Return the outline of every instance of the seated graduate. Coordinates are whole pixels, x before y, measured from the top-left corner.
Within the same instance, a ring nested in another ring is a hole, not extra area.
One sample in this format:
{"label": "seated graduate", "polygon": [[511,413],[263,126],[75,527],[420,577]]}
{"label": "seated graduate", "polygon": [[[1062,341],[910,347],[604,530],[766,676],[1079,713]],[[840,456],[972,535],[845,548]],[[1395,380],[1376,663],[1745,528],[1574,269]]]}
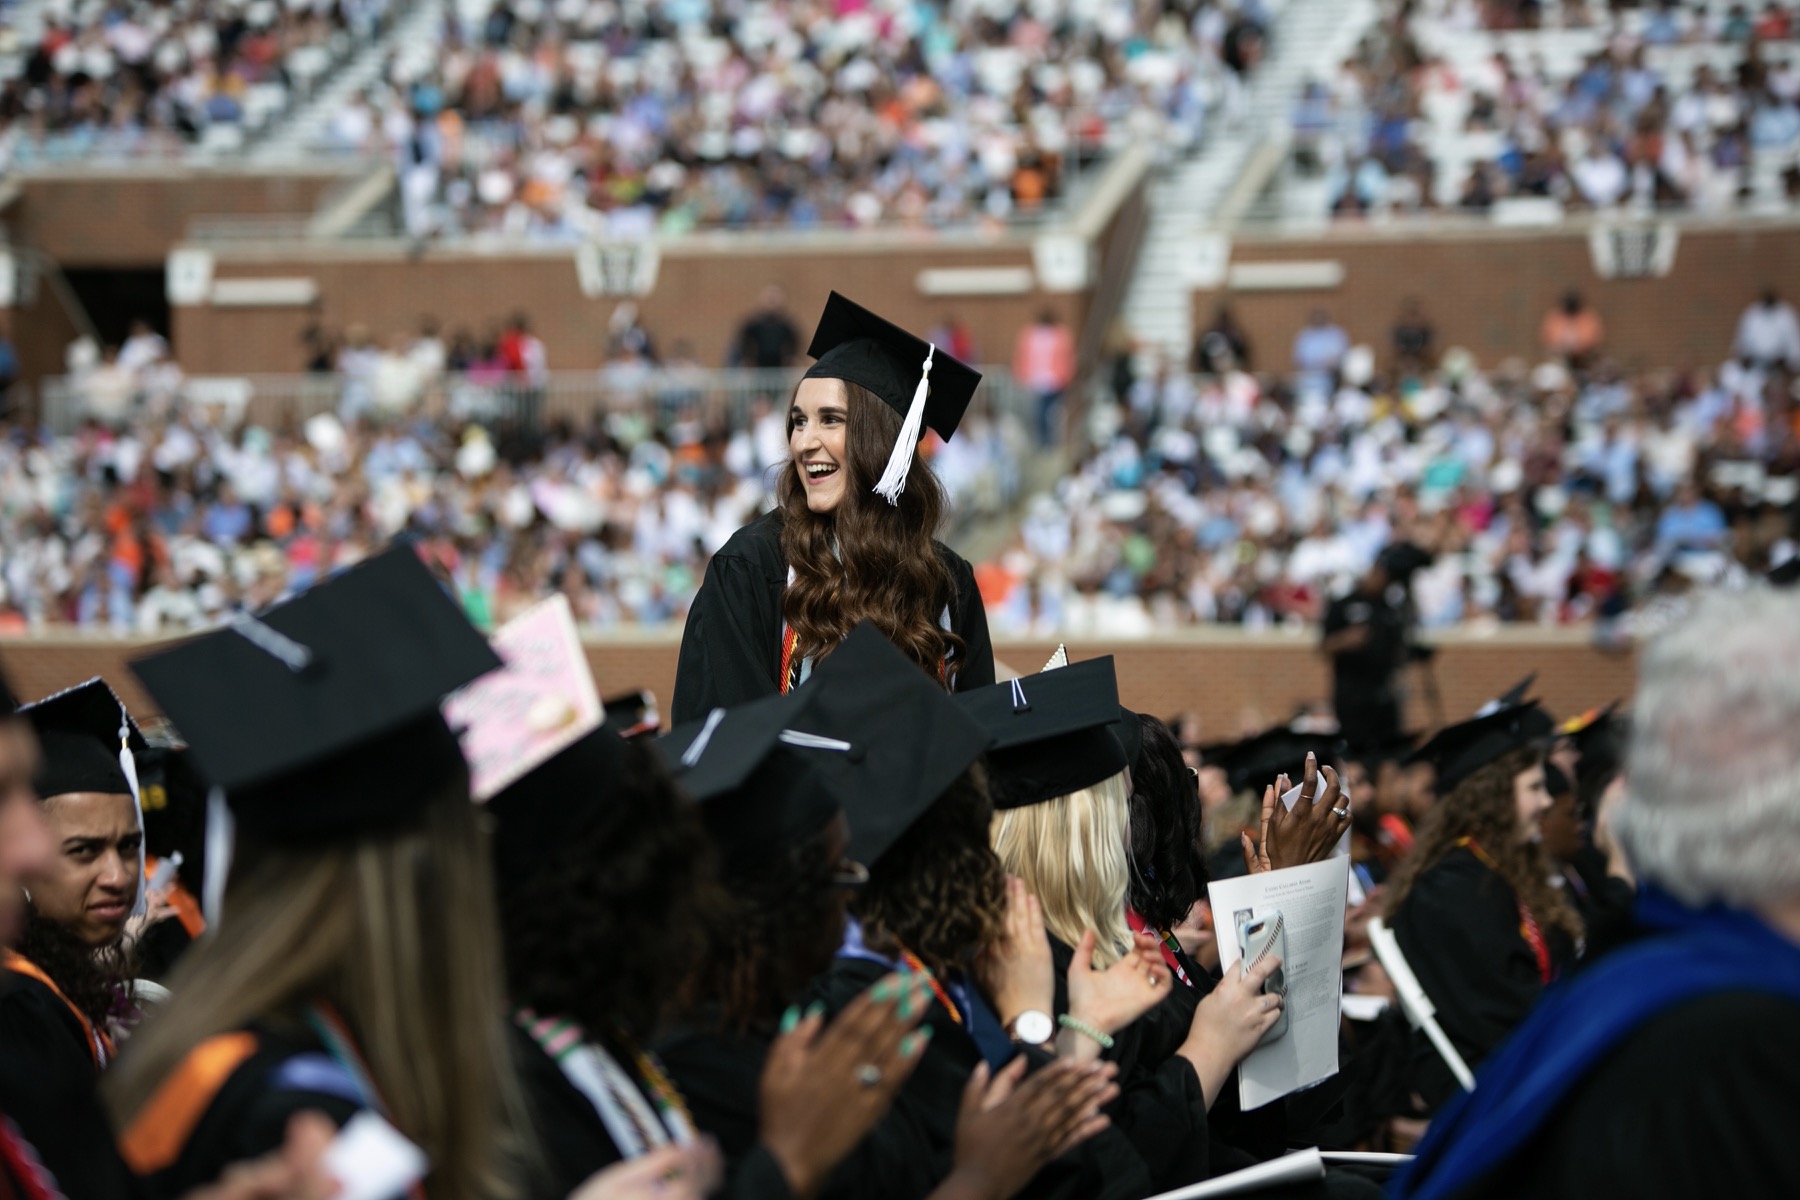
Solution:
{"label": "seated graduate", "polygon": [[1675,1197],[1800,1195],[1800,1153],[1794,1137],[1795,1097],[1800,1094],[1800,747],[1800,697],[1792,667],[1800,653],[1800,597],[1757,586],[1746,592],[1706,595],[1688,617],[1650,642],[1639,659],[1623,800],[1598,814],[1601,827],[1613,826],[1642,888],[1636,913],[1639,936],[1551,991],[1479,1074],[1477,1089],[1440,1112],[1395,1195],[1405,1198],[1584,1197],[1600,1194]]}
{"label": "seated graduate", "polygon": [[147,1020],[106,1080],[125,1159],[154,1195],[173,1196],[218,1178],[228,1162],[274,1150],[295,1114],[314,1109],[341,1124],[363,1109],[378,1113],[426,1153],[430,1166],[423,1186],[440,1198],[503,1196],[517,1192],[524,1121],[506,1034],[489,859],[460,745],[438,709],[441,698],[501,663],[411,550],[403,546],[372,558],[266,613],[133,663],[134,670],[187,740],[203,773],[223,793],[237,832],[235,862],[208,860],[208,883],[231,869],[221,917],[176,969],[170,987],[179,999]]}
{"label": "seated graduate", "polygon": [[[956,1133],[964,1097],[992,1072],[1020,1071],[1050,1063],[1049,1028],[1026,1032],[999,1015],[1036,1011],[1047,1025],[1053,992],[1040,916],[1033,929],[1026,892],[1009,886],[986,835],[992,811],[980,755],[990,738],[977,724],[870,627],[860,629],[817,669],[809,686],[821,693],[798,727],[850,747],[833,761],[846,779],[844,795],[856,857],[868,865],[869,881],[853,895],[843,947],[813,992],[834,1012],[889,970],[925,977],[931,989],[930,1037],[921,1063],[882,1125],[829,1194],[848,1196],[917,1196],[916,1174],[943,1181],[961,1161]],[[1089,1128],[1092,1139],[1035,1174],[1025,1195],[1138,1196],[1150,1191],[1149,1171],[1117,1130]],[[895,1151],[910,1139],[918,1148]]]}
{"label": "seated graduate", "polygon": [[[1441,798],[1419,829],[1416,847],[1389,885],[1386,912],[1400,946],[1450,1041],[1473,1069],[1525,1018],[1549,983],[1571,963],[1583,926],[1564,893],[1550,883],[1551,867],[1540,841],[1540,821],[1550,802],[1544,786],[1543,741],[1552,724],[1535,703],[1506,706],[1490,714],[1440,731],[1419,753],[1435,763]],[[1413,1038],[1412,1092],[1427,1113],[1436,1109],[1458,1089],[1448,1068],[1422,1034]]]}
{"label": "seated graduate", "polygon": [[1584,936],[1580,951],[1583,962],[1595,959],[1628,938],[1636,894],[1630,871],[1615,841],[1596,830],[1595,818],[1600,798],[1622,775],[1622,724],[1610,709],[1566,722],[1558,731],[1570,748],[1572,761],[1546,763],[1546,788],[1553,802],[1541,821],[1543,844],[1559,882],[1582,921]]}
{"label": "seated graduate", "polygon": [[985,612],[971,566],[936,538],[949,506],[945,491],[919,449],[927,427],[946,440],[953,435],[981,380],[978,373],[922,340],[833,291],[807,352],[817,360],[795,389],[786,422],[790,457],[777,482],[778,507],[737,531],[712,559],[690,609],[680,648],[671,716],[679,724],[702,719],[713,709],[792,689],[863,620],[869,620],[944,688],[957,691],[994,682],[994,663]]}
{"label": "seated graduate", "polygon": [[151,734],[149,750],[137,760],[144,821],[147,927],[135,938],[132,948],[139,989],[145,981],[164,982],[177,960],[204,934],[205,920],[199,897],[203,869],[207,788],[185,747],[169,743],[168,739]]}
{"label": "seated graduate", "polygon": [[125,934],[140,895],[142,833],[131,757],[146,746],[111,688],[97,678],[19,710],[36,732],[40,752],[36,786],[58,853],[46,869],[27,878],[26,924],[16,949],[6,952],[6,968],[29,978],[12,995],[9,1008],[35,999],[45,1018],[44,1034],[64,1039],[85,1062],[90,1079],[109,1063],[115,1050],[113,1022],[129,1012],[132,971]]}
{"label": "seated graduate", "polygon": [[[1010,1077],[977,1076],[959,1107],[953,1170],[941,1183],[930,1170],[930,1148],[909,1123],[892,1122],[866,1141],[865,1136],[919,1064],[932,1032],[916,1027],[929,1013],[925,977],[886,974],[819,1035],[823,1005],[802,1010],[793,1002],[829,964],[844,936],[846,896],[869,875],[853,854],[876,855],[889,832],[876,827],[854,842],[838,799],[846,778],[825,768],[831,755],[849,752],[839,743],[789,729],[821,694],[812,687],[789,699],[767,698],[674,731],[663,745],[683,767],[682,786],[701,800],[701,812],[718,848],[730,906],[717,908],[710,943],[690,980],[684,1021],[659,1047],[701,1128],[717,1135],[734,1168],[734,1189],[756,1179],[772,1194],[810,1195],[827,1186],[853,1188],[866,1162],[878,1160],[897,1195],[1004,1200],[1064,1146],[1088,1132],[1109,1086],[1107,1075],[1084,1069],[1042,1073],[1015,1091]],[[841,653],[853,662],[862,639],[883,640],[871,629],[853,633]],[[861,1142],[854,1158],[828,1183],[830,1169]],[[915,674],[891,648],[884,649],[908,676]],[[810,1058],[796,1054],[816,1037]],[[850,1079],[861,1094],[843,1092]]]}

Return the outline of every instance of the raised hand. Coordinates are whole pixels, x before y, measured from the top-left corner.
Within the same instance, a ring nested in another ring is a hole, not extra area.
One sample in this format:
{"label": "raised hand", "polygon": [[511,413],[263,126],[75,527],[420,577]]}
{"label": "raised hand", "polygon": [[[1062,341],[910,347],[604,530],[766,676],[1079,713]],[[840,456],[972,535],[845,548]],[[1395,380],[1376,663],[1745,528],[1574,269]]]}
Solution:
{"label": "raised hand", "polygon": [[928,1009],[928,985],[924,976],[889,975],[851,1003],[827,1028],[820,1005],[803,1015],[790,1008],[767,1060],[760,1084],[761,1141],[780,1166],[796,1197],[812,1196],[831,1169],[846,1157],[887,1111],[896,1093],[918,1065],[931,1034],[930,1027],[916,1029]]}
{"label": "raised hand", "polygon": [[1028,1009],[1050,1014],[1054,1006],[1054,964],[1039,900],[1027,890],[1022,880],[1011,876],[1007,877],[1006,910],[1000,937],[982,950],[975,963],[974,972],[992,1006],[1002,1022],[1008,1024]]}
{"label": "raised hand", "polygon": [[1247,869],[1252,873],[1322,861],[1329,857],[1351,822],[1351,800],[1332,766],[1318,767],[1315,754],[1308,752],[1300,795],[1291,811],[1279,799],[1293,786],[1285,774],[1265,790],[1262,804],[1260,844],[1253,844],[1247,833],[1240,835]]}
{"label": "raised hand", "polygon": [[1059,1060],[1020,1083],[1027,1064],[1022,1055],[991,1076],[985,1063],[978,1065],[965,1088],[957,1124],[954,1165],[950,1177],[932,1193],[931,1200],[1005,1200],[1021,1189],[1044,1165],[1106,1128],[1110,1121],[1099,1110],[1118,1096],[1115,1063],[1081,1063]]}
{"label": "raised hand", "polygon": [[[1158,941],[1152,933],[1138,933],[1131,950],[1105,971],[1096,970],[1091,964],[1098,937],[1091,929],[1084,934],[1068,971],[1069,1015],[1109,1035],[1124,1028],[1154,1007],[1170,991],[1170,973],[1162,958]],[[1065,1030],[1058,1040],[1059,1055],[1086,1060],[1099,1056],[1100,1043],[1076,1030]]]}

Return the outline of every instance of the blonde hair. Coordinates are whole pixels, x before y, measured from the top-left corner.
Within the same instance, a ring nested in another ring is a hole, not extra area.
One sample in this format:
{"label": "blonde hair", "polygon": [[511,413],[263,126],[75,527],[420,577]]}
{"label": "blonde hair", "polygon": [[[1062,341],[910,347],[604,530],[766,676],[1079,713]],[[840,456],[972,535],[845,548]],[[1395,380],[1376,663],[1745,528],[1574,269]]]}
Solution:
{"label": "blonde hair", "polygon": [[168,984],[179,1000],[146,1022],[104,1084],[117,1127],[124,1130],[191,1051],[208,1038],[266,1020],[299,1022],[311,1003],[328,1002],[347,1023],[393,1125],[425,1151],[433,1165],[427,1184],[432,1195],[450,1200],[487,1200],[517,1195],[525,1166],[519,1144],[529,1130],[506,1043],[502,971],[486,837],[461,779],[410,827],[321,846],[265,847],[232,883],[224,921],[187,955]]}
{"label": "blonde hair", "polygon": [[991,839],[1006,872],[1019,877],[1040,901],[1049,933],[1073,948],[1089,928],[1099,934],[1094,964],[1102,970],[1120,960],[1133,940],[1125,912],[1131,878],[1128,774],[1123,771],[1092,786],[1045,802],[998,812],[991,823]]}

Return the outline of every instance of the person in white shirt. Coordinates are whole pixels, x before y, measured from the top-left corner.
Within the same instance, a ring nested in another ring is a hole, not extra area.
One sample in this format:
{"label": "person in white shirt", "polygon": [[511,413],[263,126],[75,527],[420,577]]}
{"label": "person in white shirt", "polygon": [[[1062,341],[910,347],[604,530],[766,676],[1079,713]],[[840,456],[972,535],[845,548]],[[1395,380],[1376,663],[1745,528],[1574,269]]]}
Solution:
{"label": "person in white shirt", "polygon": [[1738,323],[1732,349],[1733,358],[1764,368],[1781,365],[1800,369],[1800,321],[1793,306],[1781,299],[1773,288],[1765,288],[1760,298],[1745,309]]}

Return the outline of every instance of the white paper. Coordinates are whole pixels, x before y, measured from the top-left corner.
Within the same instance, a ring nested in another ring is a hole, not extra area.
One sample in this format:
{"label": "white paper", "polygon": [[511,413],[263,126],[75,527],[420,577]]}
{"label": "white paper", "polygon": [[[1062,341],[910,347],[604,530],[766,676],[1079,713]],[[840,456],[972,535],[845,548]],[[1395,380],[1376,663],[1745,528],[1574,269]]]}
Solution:
{"label": "white paper", "polygon": [[425,1154],[378,1114],[365,1109],[353,1117],[339,1132],[325,1151],[324,1166],[341,1187],[333,1200],[393,1200],[404,1195],[424,1177],[428,1164]]}
{"label": "white paper", "polygon": [[1358,993],[1344,993],[1341,999],[1341,1011],[1345,1018],[1358,1021],[1374,1021],[1391,1006],[1386,996]]}
{"label": "white paper", "polygon": [[1321,1151],[1313,1148],[1293,1152],[1260,1164],[1153,1197],[1150,1200],[1207,1200],[1211,1198],[1248,1194],[1274,1187],[1298,1185],[1323,1180],[1325,1173]]}
{"label": "white paper", "polygon": [[[1304,783],[1294,785],[1280,797],[1281,803],[1291,812],[1301,796]],[[1348,857],[1351,853],[1351,829],[1347,826],[1333,850],[1333,855]],[[1322,796],[1325,788],[1322,772],[1317,783],[1317,793]],[[1316,798],[1311,802],[1315,805],[1320,801]]]}
{"label": "white paper", "polygon": [[1210,883],[1208,888],[1222,970],[1234,970],[1242,954],[1236,934],[1240,915],[1262,919],[1279,909],[1285,920],[1288,1033],[1252,1052],[1239,1066],[1240,1107],[1247,1112],[1332,1076],[1338,1071],[1338,1037],[1342,992],[1342,957],[1349,857],[1333,856],[1326,861]]}

